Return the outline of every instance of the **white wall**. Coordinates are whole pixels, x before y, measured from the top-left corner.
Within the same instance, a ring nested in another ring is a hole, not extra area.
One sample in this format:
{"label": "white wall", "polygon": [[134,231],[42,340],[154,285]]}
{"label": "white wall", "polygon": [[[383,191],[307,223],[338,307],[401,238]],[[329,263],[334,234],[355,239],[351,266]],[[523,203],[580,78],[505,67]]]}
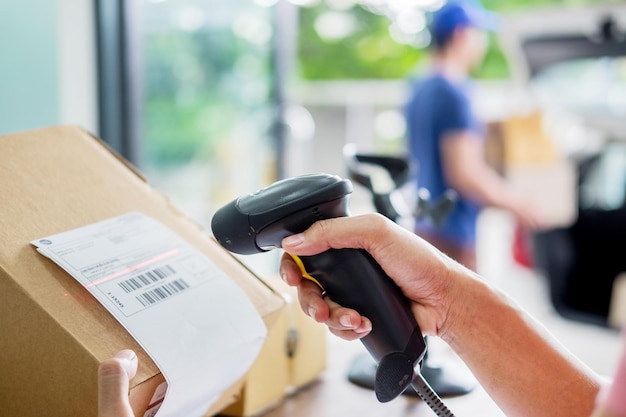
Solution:
{"label": "white wall", "polygon": [[97,134],[98,128],[96,42],[95,35],[95,13],[93,0],[59,0],[58,20],[59,24],[57,29],[59,50],[58,74],[59,90],[59,124],[79,124],[91,132]]}
{"label": "white wall", "polygon": [[97,100],[93,1],[89,0],[21,0],[0,2],[0,134],[59,124],[78,124],[97,134]]}

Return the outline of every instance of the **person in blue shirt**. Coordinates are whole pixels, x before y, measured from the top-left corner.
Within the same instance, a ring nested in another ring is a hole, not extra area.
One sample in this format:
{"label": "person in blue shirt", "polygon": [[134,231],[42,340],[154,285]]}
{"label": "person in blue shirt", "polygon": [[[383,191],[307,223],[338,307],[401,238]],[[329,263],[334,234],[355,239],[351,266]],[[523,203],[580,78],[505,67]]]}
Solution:
{"label": "person in blue shirt", "polygon": [[496,29],[498,22],[496,14],[486,11],[477,1],[451,1],[434,13],[431,25],[433,43],[432,66],[429,72],[412,82],[411,91],[405,109],[408,131],[408,145],[412,162],[416,168],[417,186],[428,190],[434,202],[449,190],[454,190],[459,198],[443,224],[434,224],[427,219],[416,221],[415,232],[445,253],[469,268],[476,271],[476,222],[482,206],[494,206],[508,210],[514,214],[522,224],[533,229],[541,227],[541,217],[532,203],[532,199],[513,190],[501,176],[489,166],[484,158],[485,128],[475,114],[470,98],[472,85],[469,75],[470,70],[482,62],[488,42],[487,31]]}

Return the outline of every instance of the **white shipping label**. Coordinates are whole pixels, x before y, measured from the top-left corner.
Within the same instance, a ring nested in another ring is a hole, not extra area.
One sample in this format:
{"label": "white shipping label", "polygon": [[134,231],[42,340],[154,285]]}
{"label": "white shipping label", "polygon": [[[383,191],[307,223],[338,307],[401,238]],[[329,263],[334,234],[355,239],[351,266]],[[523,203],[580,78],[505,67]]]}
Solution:
{"label": "white shipping label", "polygon": [[159,367],[167,382],[167,392],[158,412],[157,417],[178,416],[202,416],[222,392],[240,378],[249,368],[258,354],[266,336],[266,329],[260,316],[244,292],[208,258],[167,227],[150,217],[138,212],[135,212],[66,232],[31,241],[39,252],[52,260],[69,273],[93,294],[133,336]]}

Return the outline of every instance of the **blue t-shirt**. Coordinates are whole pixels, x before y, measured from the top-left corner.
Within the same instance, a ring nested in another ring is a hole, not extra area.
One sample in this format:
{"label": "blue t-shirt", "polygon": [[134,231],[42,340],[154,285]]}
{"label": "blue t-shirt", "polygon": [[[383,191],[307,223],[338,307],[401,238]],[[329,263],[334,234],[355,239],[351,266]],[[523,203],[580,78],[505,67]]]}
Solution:
{"label": "blue t-shirt", "polygon": [[[469,82],[455,84],[439,74],[435,74],[413,82],[410,97],[405,109],[408,130],[410,155],[416,170],[418,188],[426,188],[430,193],[432,201],[436,201],[451,187],[445,182],[442,164],[440,143],[446,133],[457,131],[472,131],[479,133],[476,138],[482,138],[482,126],[473,113],[468,96]],[[424,231],[447,239],[460,245],[474,245],[476,237],[476,222],[480,208],[477,204],[465,198],[459,192],[459,198],[443,225],[437,227],[428,219],[416,222],[416,232]]]}

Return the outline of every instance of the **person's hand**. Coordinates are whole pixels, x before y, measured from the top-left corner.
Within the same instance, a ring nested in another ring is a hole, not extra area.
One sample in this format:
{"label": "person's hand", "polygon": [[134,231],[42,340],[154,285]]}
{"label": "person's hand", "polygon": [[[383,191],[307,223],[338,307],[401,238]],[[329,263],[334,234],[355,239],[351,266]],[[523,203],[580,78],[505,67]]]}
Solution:
{"label": "person's hand", "polygon": [[545,210],[535,194],[526,190],[516,189],[512,188],[508,196],[508,203],[504,208],[510,211],[520,223],[526,228],[533,231],[542,231],[547,229],[551,226],[549,218],[551,216]]}
{"label": "person's hand", "polygon": [[138,362],[136,354],[131,350],[122,350],[113,357],[102,362],[99,367],[98,372],[98,417],[135,417],[131,408],[128,396],[130,380],[134,377],[137,371]]}
{"label": "person's hand", "polygon": [[514,208],[513,212],[522,225],[531,230],[538,231],[545,230],[548,226],[544,213],[539,208],[530,195],[527,199],[525,196],[520,195]]}
{"label": "person's hand", "polygon": [[[463,268],[419,237],[378,214],[367,214],[360,216],[339,218],[319,221],[303,233],[290,236],[282,240],[282,247],[286,252],[283,256],[280,268],[281,277],[290,285],[298,287],[298,295],[302,310],[319,322],[326,323],[333,334],[348,340],[358,339],[368,334],[371,329],[371,321],[353,310],[342,307],[322,295],[321,289],[314,283],[301,277],[301,271],[288,254],[307,256],[318,254],[332,248],[351,248],[364,249],[370,253],[383,269],[397,284],[412,302],[413,311],[425,335],[440,335],[445,329],[450,304],[454,297],[450,271]],[[468,269],[464,274],[472,274]]]}
{"label": "person's hand", "polygon": [[[589,415],[593,407],[593,399],[599,389],[597,376],[570,355],[565,354],[553,339],[505,294],[492,287],[473,272],[447,257],[416,235],[380,215],[369,215],[339,218],[317,222],[303,233],[290,236],[282,240],[282,247],[288,253],[301,256],[311,256],[332,248],[360,248],[369,252],[412,302],[412,309],[424,335],[439,336],[458,354],[490,396],[507,415],[544,417]],[[350,326],[342,325],[343,319],[353,313],[324,299],[319,288],[303,280],[296,264],[287,257],[282,258],[281,273],[287,284],[299,286],[299,299],[303,310],[314,316],[317,321],[326,323],[334,334],[344,338],[358,338],[363,334],[354,330],[366,329],[365,319],[355,313],[357,317],[349,317]]]}
{"label": "person's hand", "polygon": [[612,380],[604,385],[596,397],[596,408],[591,417],[626,417],[626,403],[624,400],[624,392],[626,392],[626,325],[622,329],[622,346],[617,368],[614,373]]}

